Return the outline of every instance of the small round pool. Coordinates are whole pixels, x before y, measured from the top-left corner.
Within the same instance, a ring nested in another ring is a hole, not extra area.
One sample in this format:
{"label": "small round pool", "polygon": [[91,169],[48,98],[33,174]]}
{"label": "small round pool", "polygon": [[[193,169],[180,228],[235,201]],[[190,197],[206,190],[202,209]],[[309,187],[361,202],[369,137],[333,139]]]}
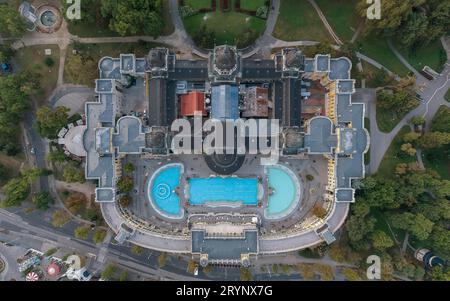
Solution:
{"label": "small round pool", "polygon": [[43,25],[49,27],[53,26],[56,22],[57,21],[57,17],[52,11],[48,10],[41,14],[40,20]]}
{"label": "small round pool", "polygon": [[265,217],[269,219],[277,219],[282,218],[292,213],[299,203],[301,198],[301,187],[300,182],[296,175],[288,168],[280,165],[274,165],[276,166],[266,167],[266,173],[268,178],[269,194],[268,204],[265,210]]}
{"label": "small round pool", "polygon": [[181,202],[179,197],[175,191],[180,184],[180,179],[183,167],[181,164],[169,164],[162,167],[155,172],[149,181],[148,188],[149,199],[153,208],[164,217],[171,218],[180,218],[184,215],[181,209]]}

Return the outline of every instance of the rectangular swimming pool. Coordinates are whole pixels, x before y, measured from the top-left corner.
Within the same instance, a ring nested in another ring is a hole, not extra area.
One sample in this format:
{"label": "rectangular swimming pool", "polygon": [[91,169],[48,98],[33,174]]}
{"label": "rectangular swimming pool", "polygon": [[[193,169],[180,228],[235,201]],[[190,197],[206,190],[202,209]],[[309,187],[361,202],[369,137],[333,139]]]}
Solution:
{"label": "rectangular swimming pool", "polygon": [[245,205],[257,205],[258,201],[258,180],[253,178],[238,178],[232,177],[224,178],[219,177],[215,178],[195,178],[189,179],[189,201],[191,205],[202,205],[206,203],[228,202],[235,203],[239,202]]}

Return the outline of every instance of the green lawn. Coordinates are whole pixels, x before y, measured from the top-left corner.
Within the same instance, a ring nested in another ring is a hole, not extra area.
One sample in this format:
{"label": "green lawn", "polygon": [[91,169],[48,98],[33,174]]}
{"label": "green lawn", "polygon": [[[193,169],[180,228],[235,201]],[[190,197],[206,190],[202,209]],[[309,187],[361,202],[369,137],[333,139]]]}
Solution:
{"label": "green lawn", "polygon": [[185,0],[184,2],[186,6],[189,6],[197,10],[199,9],[206,8],[210,8],[211,6],[211,0]]}
{"label": "green lawn", "polygon": [[[366,165],[370,164],[370,147],[368,151],[364,156],[364,164]],[[364,119],[364,126],[370,134],[370,119],[366,117]]]}
{"label": "green lawn", "polygon": [[359,51],[365,55],[375,60],[391,71],[402,77],[408,75],[409,71],[398,59],[395,55],[390,49],[385,38],[379,37],[374,35],[370,35],[365,37],[357,41],[361,46]]}
{"label": "green lawn", "polygon": [[408,163],[416,161],[416,156],[407,156],[402,152],[401,152],[400,148],[403,143],[403,136],[411,131],[409,126],[405,125],[399,132],[393,140],[386,153],[385,154],[377,172],[380,176],[387,178],[391,178],[395,175],[394,172],[396,165],[400,163]]}
{"label": "green lawn", "polygon": [[287,41],[306,40],[329,42],[332,42],[332,39],[312,6],[305,0],[281,0],[280,12],[273,34],[273,36],[279,39]]}
{"label": "green lawn", "polygon": [[332,27],[335,32],[342,41],[350,41],[356,31],[358,26],[359,20],[358,14],[356,10],[356,5],[358,2],[358,0],[316,0],[316,2],[319,6],[324,14],[327,20]]}
{"label": "green lawn", "polygon": [[450,89],[446,92],[445,97],[446,101],[450,102]]}
{"label": "green lawn", "polygon": [[[17,68],[20,70],[30,70],[36,72],[40,75],[40,82],[41,88],[36,95],[40,100],[51,94],[57,83],[60,54],[59,49],[57,45],[47,45],[43,46],[32,46],[21,48],[15,53],[15,60],[17,64]],[[49,56],[53,61],[53,66],[49,67],[43,62]],[[47,56],[45,54],[45,49],[51,49],[51,55]]]}
{"label": "green lawn", "polygon": [[134,53],[138,57],[142,57],[146,55],[151,48],[165,46],[157,43],[145,42],[141,43],[112,43],[90,44],[85,44],[81,45],[79,51],[83,57],[88,58],[83,66],[79,66],[77,58],[81,55],[73,54],[73,45],[68,47],[66,61],[64,71],[64,80],[65,82],[93,87],[98,76],[98,61],[105,56],[118,57],[122,53]]}
{"label": "green lawn", "polygon": [[241,4],[240,4],[242,9],[252,10],[256,11],[259,7],[265,6],[265,4],[266,0],[241,0]]}
{"label": "green lawn", "polygon": [[209,13],[195,15],[184,19],[184,24],[187,31],[192,37],[201,26],[205,25],[209,29],[214,31],[216,38],[216,44],[220,45],[226,43],[233,44],[236,37],[247,30],[251,29],[260,35],[265,30],[265,20],[245,14],[232,11],[223,13],[218,8],[217,11]]}
{"label": "green lawn", "polygon": [[[393,232],[390,231],[389,226],[387,222],[387,218],[384,213],[378,210],[376,210],[372,209],[370,215],[376,219],[375,230],[379,230],[384,232],[392,238],[395,243],[395,240],[400,241],[398,242],[402,243],[405,235],[405,231],[400,229],[398,229],[391,227],[392,231]],[[392,236],[395,235],[395,238]]]}
{"label": "green lawn", "polygon": [[417,71],[421,71],[426,64],[437,72],[441,72],[442,71],[447,58],[446,57],[446,53],[439,39],[426,46],[416,50],[412,51],[408,51],[408,49],[403,48],[398,45],[395,46],[399,51],[402,55]]}
{"label": "green lawn", "polygon": [[[426,150],[422,151],[424,164],[426,167],[437,171],[442,178],[450,180],[450,145],[446,145],[437,149]],[[450,108],[443,106],[441,106],[432,121],[431,127],[431,131],[435,131],[450,132]]]}

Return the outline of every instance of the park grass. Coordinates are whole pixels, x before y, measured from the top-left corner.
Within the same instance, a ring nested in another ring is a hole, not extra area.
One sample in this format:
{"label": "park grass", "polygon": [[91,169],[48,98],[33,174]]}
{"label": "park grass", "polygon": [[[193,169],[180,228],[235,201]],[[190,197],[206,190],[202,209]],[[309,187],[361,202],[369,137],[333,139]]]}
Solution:
{"label": "park grass", "polygon": [[401,242],[403,241],[405,234],[405,232],[406,231],[392,227],[391,226],[392,232],[389,228],[388,222],[387,221],[388,219],[383,212],[375,209],[372,209],[370,213],[371,218],[372,216],[376,221],[374,229],[375,230],[383,231],[384,232],[391,237],[394,242],[396,241]]}
{"label": "park grass", "polygon": [[[34,96],[38,97],[39,105],[55,88],[57,83],[60,55],[60,51],[57,45],[47,45],[43,46],[31,46],[20,48],[15,55],[15,59],[19,70],[26,70],[36,72],[39,74],[40,88]],[[44,61],[48,57],[53,59],[54,63],[52,67],[47,66]],[[45,54],[45,49],[51,49],[51,55],[47,56]]]}
{"label": "park grass", "polygon": [[325,42],[332,42],[332,39],[313,7],[305,0],[281,0],[280,10],[277,22],[273,34],[273,36],[279,39],[287,41],[306,40]]}
{"label": "park grass", "polygon": [[448,102],[450,102],[450,89],[448,89],[444,97],[446,98],[444,99]]}
{"label": "park grass", "polygon": [[397,44],[395,46],[402,55],[417,71],[421,71],[424,66],[429,66],[434,70],[439,73],[443,70],[444,64],[446,61],[446,54],[441,42],[439,39],[438,39],[426,46],[412,51],[404,48]]}
{"label": "park grass", "polygon": [[342,41],[350,41],[356,31],[358,26],[359,20],[358,14],[356,10],[356,7],[358,0],[316,0],[316,2],[319,6],[324,14],[327,20],[332,27],[335,32]]}
{"label": "park grass", "polygon": [[364,37],[360,40],[358,40],[358,44],[360,44],[359,51],[363,54],[373,59],[379,63],[392,72],[402,77],[408,75],[409,71],[398,59],[395,55],[389,48],[386,38],[380,37],[373,35],[368,36]]}
{"label": "park grass", "polygon": [[[236,37],[237,37],[249,29],[255,31],[258,35],[262,34],[265,29],[265,20],[245,14],[233,11],[227,12],[221,12],[219,8],[217,11],[203,14],[198,14],[184,19],[184,25],[188,34],[192,36],[204,25],[210,30],[214,31],[216,38],[216,44],[227,44],[225,43],[233,44]],[[203,20],[205,16],[207,20]]]}
{"label": "park grass", "polygon": [[189,6],[196,10],[198,10],[204,8],[211,8],[211,0],[185,0],[184,3],[187,6]]}
{"label": "park grass", "polygon": [[393,178],[395,175],[394,171],[397,164],[402,163],[410,163],[416,161],[416,156],[408,156],[402,153],[400,148],[403,143],[403,136],[411,131],[410,127],[406,124],[398,133],[392,141],[391,144],[385,154],[377,172],[378,175],[384,178]]}
{"label": "park grass", "polygon": [[[431,169],[435,170],[440,175],[442,179],[450,180],[450,145],[445,145],[441,147],[436,149],[422,150],[422,156],[425,167]],[[431,131],[436,130],[446,131],[446,127],[442,127],[435,129],[434,125],[450,119],[450,108],[445,106],[441,106],[438,111],[435,115],[431,123]]]}
{"label": "park grass", "polygon": [[395,127],[402,119],[404,115],[402,116],[397,115],[396,113],[390,110],[385,109],[381,108],[378,106],[376,106],[376,119],[378,127],[381,132],[388,133],[392,131]]}
{"label": "park grass", "polygon": [[241,0],[241,5],[240,3],[241,9],[253,10],[255,11],[260,7],[265,6],[265,4],[266,0]]}
{"label": "park grass", "polygon": [[77,54],[73,53],[74,46],[70,45],[67,50],[66,64],[64,70],[64,79],[66,83],[78,84],[90,87],[94,87],[95,81],[99,76],[98,67],[98,61],[104,56],[117,57],[122,53],[134,53],[138,57],[142,57],[148,54],[148,51],[152,48],[160,46],[165,46],[158,43],[146,42],[139,42],[137,43],[111,43],[85,44],[81,45],[82,49],[82,56],[89,58],[84,66],[76,70],[71,70],[70,63],[72,59],[76,59]]}
{"label": "park grass", "polygon": [[[364,155],[364,164],[366,165],[370,164],[370,147],[369,150]],[[366,128],[370,136],[370,119],[366,117],[364,119],[364,127]]]}

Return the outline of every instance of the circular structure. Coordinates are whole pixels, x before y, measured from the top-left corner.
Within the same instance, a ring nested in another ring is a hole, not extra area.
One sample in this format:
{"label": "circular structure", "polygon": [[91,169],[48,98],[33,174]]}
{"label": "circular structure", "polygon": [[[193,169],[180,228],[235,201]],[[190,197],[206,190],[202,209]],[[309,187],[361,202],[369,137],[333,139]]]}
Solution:
{"label": "circular structure", "polygon": [[204,157],[205,161],[210,169],[216,173],[223,175],[228,175],[232,174],[237,171],[241,168],[245,160],[245,155],[239,155],[235,153],[233,154],[218,154],[214,153],[213,155],[205,155]]}
{"label": "circular structure", "polygon": [[36,24],[37,25],[36,29],[40,32],[47,33],[53,33],[57,31],[61,27],[62,21],[62,17],[59,9],[55,7],[50,5],[44,4],[36,9],[36,15],[38,16]]}
{"label": "circular structure", "polygon": [[67,150],[68,151],[72,154],[79,157],[84,157],[86,156],[86,152],[83,145],[83,136],[86,129],[86,125],[80,125],[82,126],[77,126],[70,129],[64,137],[64,144]]}
{"label": "circular structure", "polygon": [[266,173],[268,178],[269,192],[269,198],[267,207],[265,209],[265,218],[270,219],[279,219],[284,218],[292,213],[298,206],[301,200],[303,193],[303,186],[297,176],[287,167],[280,165],[275,165],[270,167],[266,167]]}
{"label": "circular structure", "polygon": [[180,164],[168,164],[158,169],[152,176],[148,182],[147,189],[150,202],[154,210],[164,217],[172,219],[179,219],[183,217],[184,213],[181,207],[181,201],[176,191],[180,184],[180,179],[183,172],[183,166]]}
{"label": "circular structure", "polygon": [[0,259],[0,273],[2,273],[4,271],[5,267],[5,263],[2,259],[1,257]]}
{"label": "circular structure", "polygon": [[171,196],[171,191],[169,185],[165,183],[161,183],[157,185],[155,193],[156,194],[158,198],[162,199],[166,199]]}
{"label": "circular structure", "polygon": [[26,281],[38,281],[39,279],[39,278],[38,274],[34,272],[29,272],[31,273],[28,273],[26,277]]}
{"label": "circular structure", "polygon": [[54,262],[53,262],[49,264],[47,268],[47,274],[51,277],[52,277],[56,276],[60,274],[60,270],[61,270],[59,266]]}
{"label": "circular structure", "polygon": [[56,15],[50,10],[46,10],[48,11],[45,11],[41,14],[40,21],[44,26],[49,27],[53,26],[56,23],[57,19]]}

